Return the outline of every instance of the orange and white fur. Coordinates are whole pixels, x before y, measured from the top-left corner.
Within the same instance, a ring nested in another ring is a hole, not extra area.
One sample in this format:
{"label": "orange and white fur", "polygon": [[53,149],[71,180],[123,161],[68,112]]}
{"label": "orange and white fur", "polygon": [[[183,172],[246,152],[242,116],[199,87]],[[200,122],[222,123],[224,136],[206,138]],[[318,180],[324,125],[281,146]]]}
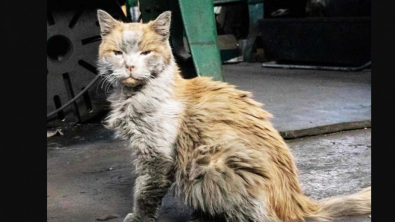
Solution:
{"label": "orange and white fur", "polygon": [[316,220],[330,220],[339,216],[366,214],[371,213],[371,187],[367,188],[355,194],[318,200],[314,200],[306,196],[301,189],[294,158],[285,142],[269,121],[271,114],[260,108],[261,104],[253,100],[251,93],[239,90],[234,86],[205,77],[198,77],[188,80],[182,78],[178,67],[174,60],[169,42],[171,12],[164,12],[157,19],[146,24],[134,23],[125,23],[115,20],[106,12],[99,10],[98,15],[101,29],[102,41],[99,50],[99,71],[113,87],[113,91],[109,98],[111,105],[111,112],[107,119],[107,127],[115,129],[117,136],[128,140],[136,156],[135,167],[138,175],[134,190],[134,203],[133,212],[127,215],[124,222],[141,222],[156,221],[162,198],[174,183],[175,194],[196,211],[205,214],[223,217],[229,222],[268,222]]}

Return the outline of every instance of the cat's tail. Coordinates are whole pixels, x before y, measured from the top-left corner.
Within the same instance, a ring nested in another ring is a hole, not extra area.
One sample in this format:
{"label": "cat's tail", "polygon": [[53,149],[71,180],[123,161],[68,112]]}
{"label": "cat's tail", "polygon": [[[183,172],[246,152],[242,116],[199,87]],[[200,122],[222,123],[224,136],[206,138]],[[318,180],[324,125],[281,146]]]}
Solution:
{"label": "cat's tail", "polygon": [[366,215],[371,213],[371,187],[369,187],[364,189],[357,193],[349,195],[343,196],[336,196],[327,198],[317,201],[318,206],[319,210],[308,216],[307,218],[311,218],[318,221],[328,221],[337,218],[345,216],[360,215]]}

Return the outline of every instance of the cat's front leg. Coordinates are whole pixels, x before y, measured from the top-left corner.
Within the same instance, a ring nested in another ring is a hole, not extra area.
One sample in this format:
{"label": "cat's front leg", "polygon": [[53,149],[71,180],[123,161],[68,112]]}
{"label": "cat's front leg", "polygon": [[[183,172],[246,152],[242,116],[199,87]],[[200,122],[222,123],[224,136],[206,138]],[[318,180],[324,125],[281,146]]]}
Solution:
{"label": "cat's front leg", "polygon": [[170,169],[164,164],[160,164],[156,163],[155,165],[161,168],[155,168],[151,165],[146,167],[152,168],[146,171],[142,174],[136,179],[134,191],[134,208],[132,214],[128,214],[124,221],[125,222],[154,222],[157,217],[162,198],[164,197],[170,187],[172,183]]}

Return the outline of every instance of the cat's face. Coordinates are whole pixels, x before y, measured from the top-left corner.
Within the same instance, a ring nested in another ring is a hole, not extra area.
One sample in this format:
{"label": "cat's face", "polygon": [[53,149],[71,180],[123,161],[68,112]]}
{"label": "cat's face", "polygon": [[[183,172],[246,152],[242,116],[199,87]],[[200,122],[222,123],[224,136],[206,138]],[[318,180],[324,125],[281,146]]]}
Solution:
{"label": "cat's face", "polygon": [[172,58],[171,50],[168,39],[169,35],[170,22],[171,12],[163,12],[157,19],[146,24],[136,23],[125,23],[115,20],[106,12],[99,10],[98,17],[101,30],[102,40],[99,51],[98,69],[101,75],[104,75],[107,81],[115,85],[123,85],[129,87],[134,87],[142,85],[157,77],[169,64]]}

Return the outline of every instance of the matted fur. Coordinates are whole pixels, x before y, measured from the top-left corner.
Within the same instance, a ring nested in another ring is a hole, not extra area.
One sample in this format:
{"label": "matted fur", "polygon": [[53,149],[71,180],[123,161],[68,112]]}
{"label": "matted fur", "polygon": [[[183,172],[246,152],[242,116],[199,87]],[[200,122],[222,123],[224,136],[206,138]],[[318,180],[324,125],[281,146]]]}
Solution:
{"label": "matted fur", "polygon": [[[251,93],[239,90],[234,86],[205,77],[199,77],[189,80],[183,79],[174,60],[168,40],[170,23],[170,12],[165,12],[155,20],[147,24],[132,23],[126,24],[115,20],[105,12],[99,10],[98,14],[103,38],[99,51],[99,70],[113,86],[114,90],[109,98],[112,110],[107,119],[107,126],[116,130],[117,135],[129,140],[136,155],[136,171],[139,176],[136,181],[133,213],[128,215],[124,221],[154,221],[162,198],[168,190],[171,184],[175,184],[175,194],[183,199],[185,203],[194,209],[208,214],[223,216],[229,222],[251,221],[255,222],[268,221],[302,221],[306,219],[329,220],[335,217],[347,215],[366,214],[370,212],[370,188],[349,196],[331,198],[315,201],[304,195],[298,179],[298,173],[293,156],[285,142],[269,121],[271,114],[260,108],[261,104],[253,100]],[[132,78],[136,85],[127,86],[122,83],[122,78]],[[126,67],[133,67],[130,72]]]}

